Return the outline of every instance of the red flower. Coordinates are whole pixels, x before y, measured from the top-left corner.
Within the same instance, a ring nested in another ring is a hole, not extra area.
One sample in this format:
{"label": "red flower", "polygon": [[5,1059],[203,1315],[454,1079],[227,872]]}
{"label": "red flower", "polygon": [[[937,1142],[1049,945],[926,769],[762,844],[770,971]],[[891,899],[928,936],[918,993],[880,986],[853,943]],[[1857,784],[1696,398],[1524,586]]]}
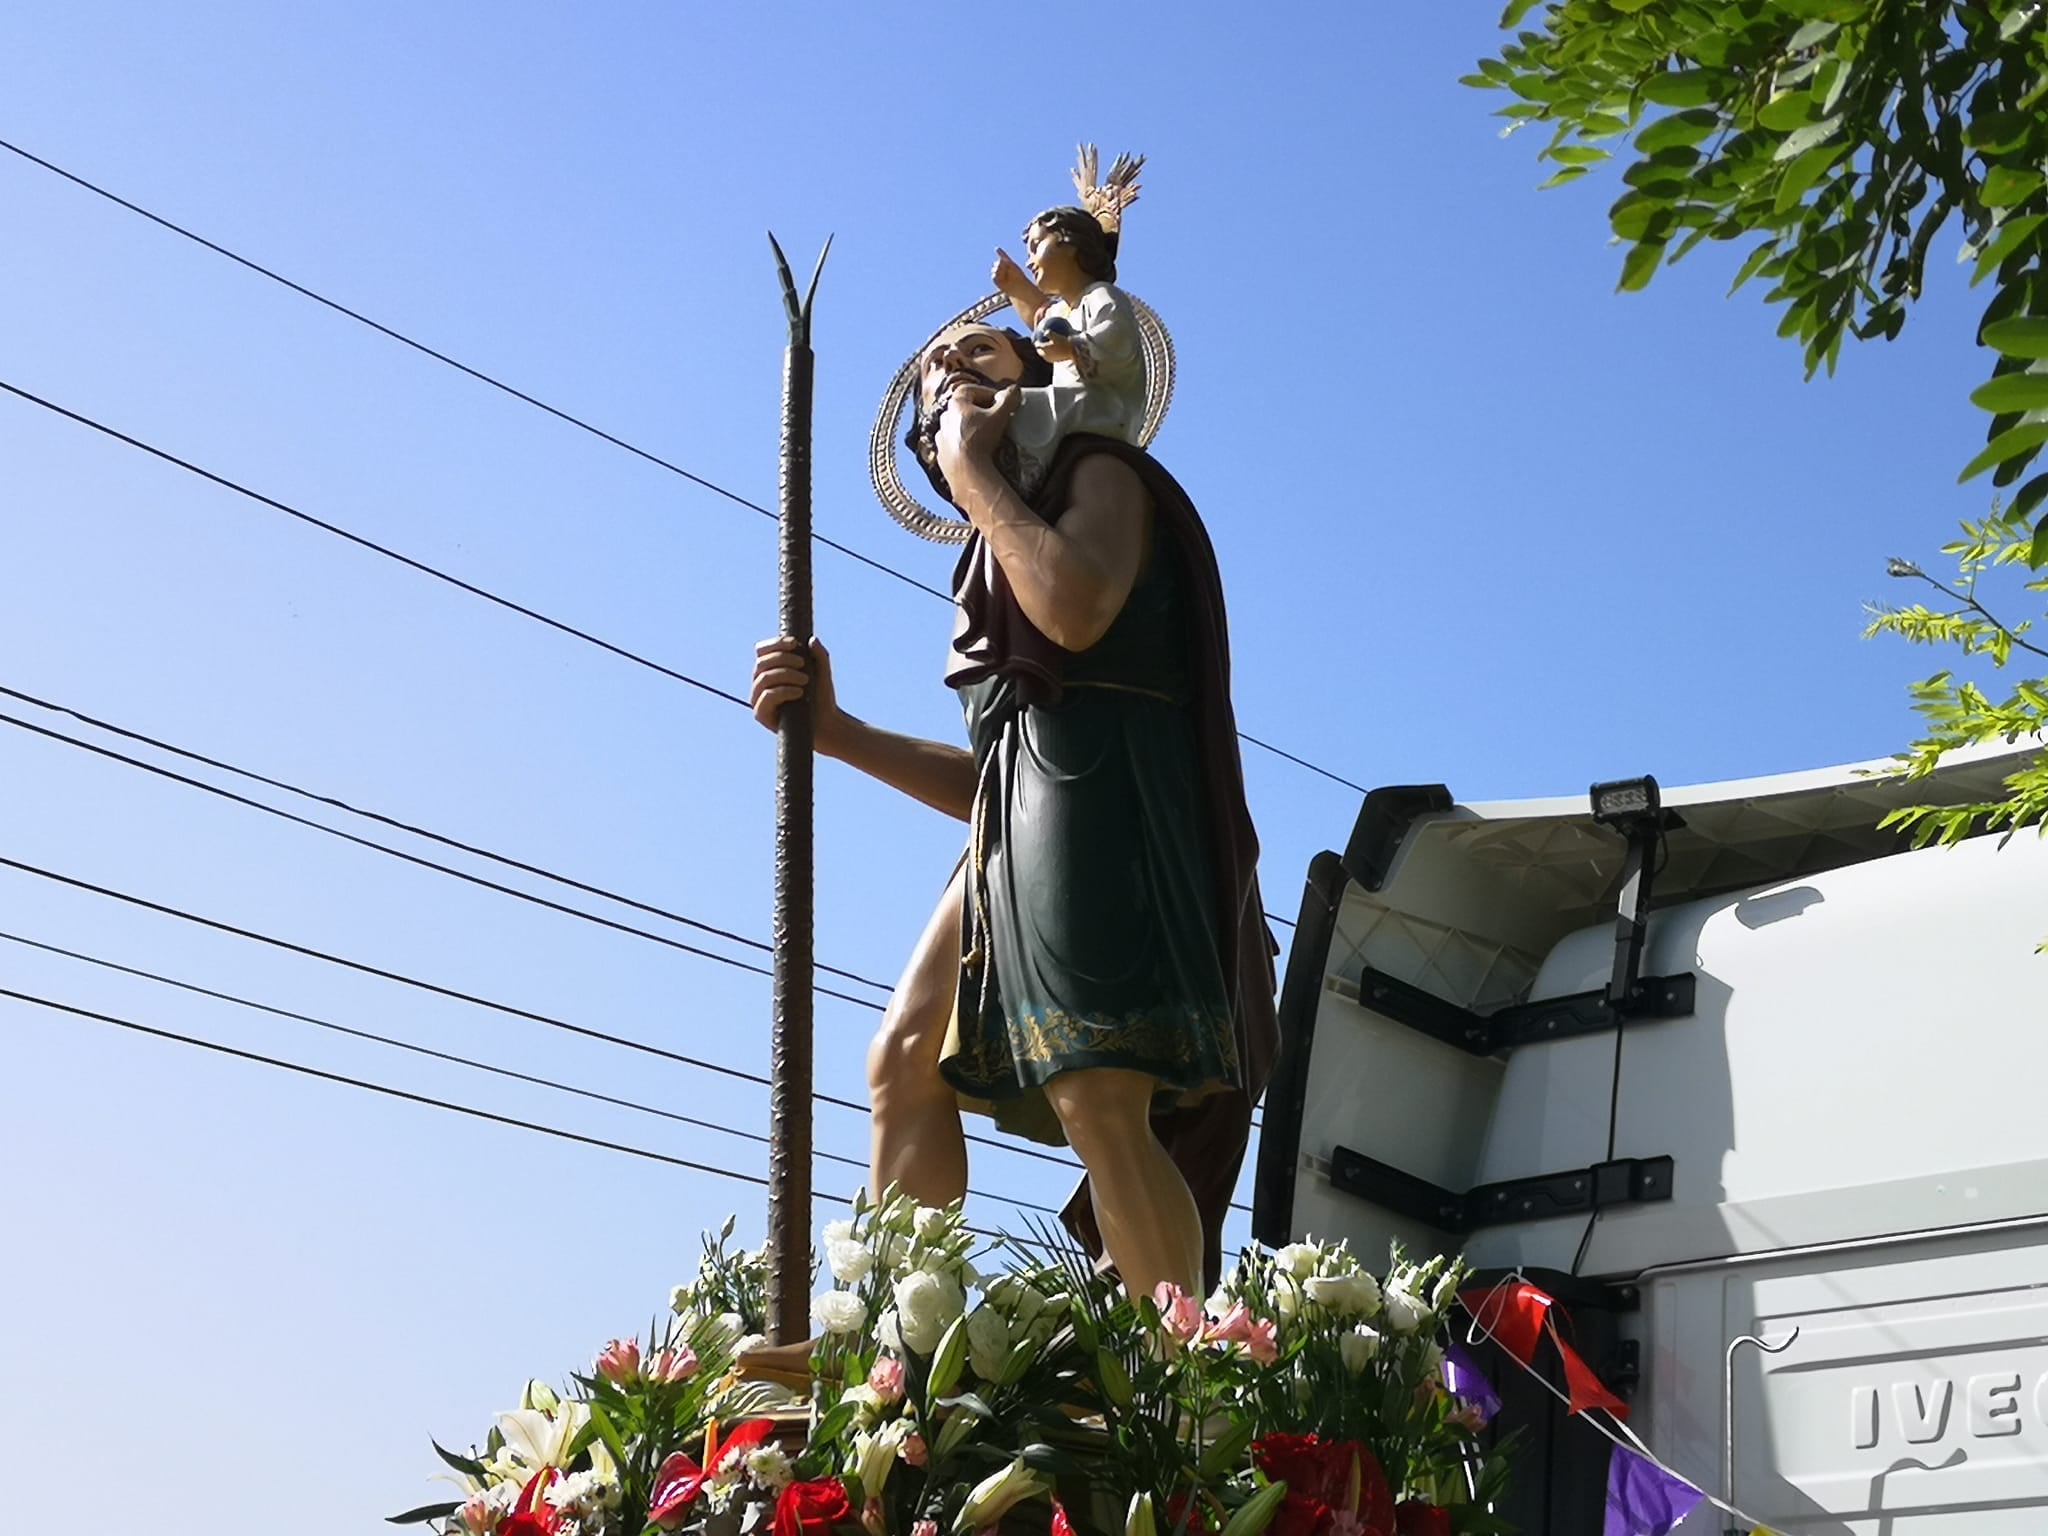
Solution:
{"label": "red flower", "polygon": [[1364,1536],[1395,1536],[1394,1498],[1383,1471],[1370,1449],[1356,1441],[1325,1441],[1316,1435],[1273,1434],[1256,1441],[1252,1448],[1256,1466],[1270,1479],[1287,1482],[1289,1493],[1275,1517],[1275,1536],[1328,1536],[1337,1511],[1352,1513]]}
{"label": "red flower", "polygon": [[1326,1504],[1290,1491],[1274,1514],[1267,1528],[1267,1536],[1327,1536],[1333,1513]]}
{"label": "red flower", "polygon": [[563,1477],[556,1468],[544,1468],[532,1476],[524,1486],[511,1514],[497,1526],[498,1536],[552,1536],[563,1519],[562,1512],[548,1503],[544,1497],[546,1490]]}
{"label": "red flower", "polygon": [[[1165,1518],[1160,1529],[1169,1536],[1182,1530],[1182,1519],[1186,1519],[1185,1536],[1211,1536],[1212,1528],[1206,1508],[1198,1501],[1191,1503],[1190,1495],[1183,1490],[1171,1496],[1165,1506]],[[1052,1536],[1061,1536],[1056,1526]]]}
{"label": "red flower", "polygon": [[1403,1502],[1395,1508],[1395,1536],[1452,1536],[1450,1509],[1411,1499]]}
{"label": "red flower", "polygon": [[1055,1497],[1052,1502],[1051,1536],[1076,1536],[1062,1503]]}
{"label": "red flower", "polygon": [[1298,1498],[1336,1507],[1345,1502],[1354,1442],[1326,1442],[1314,1434],[1275,1434],[1268,1435],[1252,1444],[1254,1463],[1271,1480],[1287,1482],[1289,1503]]}
{"label": "red flower", "polygon": [[785,1487],[777,1500],[774,1518],[774,1536],[830,1536],[835,1525],[852,1519],[853,1515],[843,1483],[835,1478],[808,1482],[794,1482]]}
{"label": "red flower", "polygon": [[774,1430],[774,1422],[764,1418],[740,1424],[722,1441],[718,1440],[715,1423],[707,1433],[704,1464],[700,1467],[687,1453],[675,1452],[660,1466],[654,1478],[648,1519],[664,1530],[674,1530],[682,1524],[692,1503],[728,1455],[736,1452],[742,1455],[765,1440]]}

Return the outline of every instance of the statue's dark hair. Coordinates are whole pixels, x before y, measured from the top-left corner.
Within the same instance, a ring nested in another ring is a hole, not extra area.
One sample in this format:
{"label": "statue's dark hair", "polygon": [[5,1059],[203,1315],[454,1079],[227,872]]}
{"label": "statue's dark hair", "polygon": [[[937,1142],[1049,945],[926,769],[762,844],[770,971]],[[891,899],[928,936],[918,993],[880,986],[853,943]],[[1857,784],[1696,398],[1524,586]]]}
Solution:
{"label": "statue's dark hair", "polygon": [[1042,212],[1026,226],[1027,231],[1044,225],[1074,250],[1077,264],[1084,275],[1097,280],[1112,282],[1116,280],[1117,236],[1104,230],[1093,214],[1078,206],[1060,206]]}
{"label": "statue's dark hair", "polygon": [[[911,420],[903,440],[941,497],[950,501],[950,491],[937,465],[935,444],[939,413],[926,414],[922,399],[922,354],[919,360],[919,379],[910,396]],[[989,327],[1006,338],[1022,364],[1022,373],[1018,382],[1024,387],[1045,387],[1052,382],[1053,367],[1022,333],[1007,327]],[[998,453],[998,467],[1003,468],[1004,451],[1009,447],[1007,440]]]}

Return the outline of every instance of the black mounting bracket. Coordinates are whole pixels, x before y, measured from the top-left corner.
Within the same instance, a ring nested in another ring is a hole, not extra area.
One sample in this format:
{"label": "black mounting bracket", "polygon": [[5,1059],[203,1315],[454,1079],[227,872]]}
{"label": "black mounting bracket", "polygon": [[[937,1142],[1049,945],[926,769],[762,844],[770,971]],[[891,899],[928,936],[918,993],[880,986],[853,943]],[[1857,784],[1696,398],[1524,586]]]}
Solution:
{"label": "black mounting bracket", "polygon": [[1460,1195],[1357,1151],[1339,1145],[1332,1153],[1329,1175],[1332,1186],[1441,1231],[1461,1236],[1479,1228],[1672,1199],[1676,1161],[1670,1156],[1614,1159],[1585,1169],[1480,1185]]}
{"label": "black mounting bracket", "polygon": [[1369,966],[1362,970],[1358,983],[1359,1003],[1387,1018],[1474,1055],[1485,1056],[1533,1043],[1610,1030],[1625,1020],[1669,1019],[1692,1014],[1696,1004],[1696,978],[1690,971],[1666,977],[1639,977],[1633,982],[1628,1002],[1618,1010],[1610,1003],[1605,989],[1506,1007],[1483,1016]]}

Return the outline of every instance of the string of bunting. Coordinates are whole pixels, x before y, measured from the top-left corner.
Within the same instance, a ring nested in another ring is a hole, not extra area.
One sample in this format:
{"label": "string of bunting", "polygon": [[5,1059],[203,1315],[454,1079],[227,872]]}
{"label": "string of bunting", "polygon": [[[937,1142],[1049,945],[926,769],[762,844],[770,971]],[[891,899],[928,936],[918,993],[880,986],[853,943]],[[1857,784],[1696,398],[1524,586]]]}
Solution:
{"label": "string of bunting", "polygon": [[[1503,1402],[1467,1346],[1493,1341],[1532,1378],[1614,1446],[1609,1468],[1603,1536],[1664,1536],[1702,1502],[1712,1504],[1747,1528],[1751,1536],[1781,1536],[1772,1527],[1703,1489],[1665,1463],[1626,1424],[1630,1406],[1608,1387],[1557,1329],[1555,1299],[1515,1271],[1497,1285],[1469,1287],[1459,1298],[1474,1320],[1462,1344],[1454,1342],[1445,1355],[1443,1383],[1483,1424],[1498,1414]],[[1533,1363],[1538,1347],[1546,1336],[1555,1348],[1566,1386],[1562,1390]]]}

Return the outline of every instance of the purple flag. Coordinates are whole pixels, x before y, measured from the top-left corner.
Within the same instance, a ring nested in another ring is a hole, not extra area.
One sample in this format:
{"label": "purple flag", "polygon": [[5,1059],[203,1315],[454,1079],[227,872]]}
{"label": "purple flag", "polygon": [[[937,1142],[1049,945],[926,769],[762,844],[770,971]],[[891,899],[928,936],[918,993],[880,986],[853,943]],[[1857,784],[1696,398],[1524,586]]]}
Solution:
{"label": "purple flag", "polygon": [[1615,1445],[1610,1464],[1603,1536],[1666,1536],[1672,1526],[1698,1505],[1702,1497],[1700,1491],[1625,1447]]}
{"label": "purple flag", "polygon": [[1446,1352],[1443,1368],[1444,1385],[1457,1398],[1477,1410],[1481,1423],[1489,1421],[1501,1410],[1502,1401],[1471,1355],[1461,1343],[1453,1342]]}

